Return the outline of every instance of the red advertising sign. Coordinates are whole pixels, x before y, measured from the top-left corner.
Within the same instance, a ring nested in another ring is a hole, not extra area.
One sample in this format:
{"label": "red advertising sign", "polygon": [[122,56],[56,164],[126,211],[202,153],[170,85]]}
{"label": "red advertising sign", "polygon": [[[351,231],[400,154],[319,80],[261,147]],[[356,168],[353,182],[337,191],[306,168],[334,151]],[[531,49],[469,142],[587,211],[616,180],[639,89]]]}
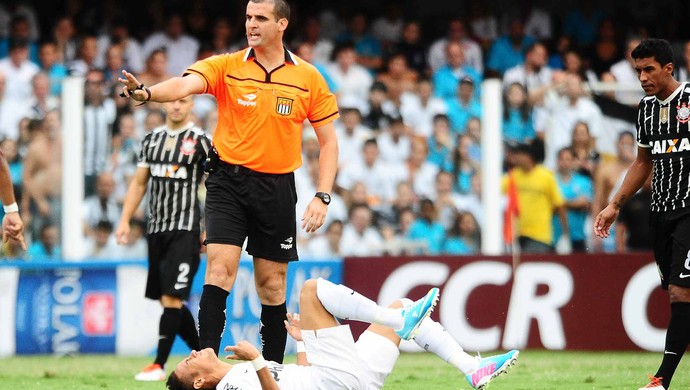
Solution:
{"label": "red advertising sign", "polygon": [[[651,253],[619,255],[525,255],[515,270],[509,256],[376,258],[349,258],[344,261],[344,284],[385,305],[405,295],[415,300],[433,286],[441,287],[441,299],[432,317],[440,321],[465,349],[478,351],[520,348],[603,350],[629,350],[640,349],[658,351],[663,349],[666,325],[669,317],[668,295],[660,287],[658,272]],[[351,323],[356,334],[364,329],[364,325]]]}
{"label": "red advertising sign", "polygon": [[84,334],[90,336],[109,336],[113,334],[114,330],[114,295],[110,292],[95,292],[91,293],[85,293],[83,301],[83,309],[82,324]]}

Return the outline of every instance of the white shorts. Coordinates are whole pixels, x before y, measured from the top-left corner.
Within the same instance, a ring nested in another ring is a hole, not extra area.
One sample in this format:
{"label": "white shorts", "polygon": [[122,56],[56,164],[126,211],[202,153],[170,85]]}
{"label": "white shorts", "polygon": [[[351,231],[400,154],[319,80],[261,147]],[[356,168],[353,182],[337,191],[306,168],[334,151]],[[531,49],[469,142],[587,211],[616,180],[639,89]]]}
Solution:
{"label": "white shorts", "polygon": [[398,347],[388,339],[372,332],[365,331],[355,344],[349,325],[342,325],[334,327],[316,330],[302,330],[302,336],[305,343],[307,359],[314,369],[315,389],[322,390],[347,389],[352,390],[368,390],[381,389],[385,379],[392,369],[399,355]]}

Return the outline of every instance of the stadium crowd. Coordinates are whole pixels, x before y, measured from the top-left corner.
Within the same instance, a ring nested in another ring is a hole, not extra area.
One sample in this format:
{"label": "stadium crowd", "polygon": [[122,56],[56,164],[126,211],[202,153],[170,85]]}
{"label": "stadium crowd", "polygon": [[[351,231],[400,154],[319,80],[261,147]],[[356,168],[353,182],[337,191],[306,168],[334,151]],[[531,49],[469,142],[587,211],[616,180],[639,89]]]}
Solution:
{"label": "stadium crowd", "polygon": [[[654,31],[643,17],[622,20],[593,1],[585,1],[559,16],[527,0],[499,13],[478,0],[467,3],[457,15],[442,22],[414,19],[399,2],[387,1],[373,12],[339,6],[297,6],[286,47],[318,68],[337,97],[341,115],[336,125],[340,149],[339,170],[324,232],[297,237],[301,259],[417,253],[463,255],[480,253],[482,227],[480,175],[481,142],[481,82],[488,77],[503,79],[503,132],[506,170],[519,163],[519,155],[526,153],[555,177],[563,200],[554,204],[567,211],[566,233],[556,219],[536,235],[550,237],[548,244],[554,251],[560,236],[571,240],[563,247],[578,251],[625,251],[649,249],[645,219],[650,197],[644,191],[623,209],[614,240],[604,242],[590,236],[590,217],[605,206],[635,155],[635,108],[642,94],[629,54],[642,38],[669,31]],[[147,30],[121,12],[104,12],[108,4],[74,1],[57,17],[27,3],[13,0],[0,4],[0,148],[7,157],[30,244],[25,254],[12,241],[0,248],[0,258],[60,259],[60,208],[61,174],[61,145],[70,142],[69,131],[61,132],[61,81],[69,75],[85,78],[84,115],[84,170],[85,196],[82,219],[86,257],[107,259],[146,258],[145,206],[137,212],[128,246],[117,246],[113,236],[128,184],[136,168],[141,138],[165,121],[159,105],[152,103],[135,107],[131,100],[119,98],[118,76],[126,68],[147,86],[181,73],[197,59],[245,48],[241,7],[229,13],[210,12],[209,2],[197,1],[180,8],[181,2],[150,1]],[[306,124],[303,134],[303,165],[296,173],[299,216],[313,196],[318,173],[318,140]],[[215,101],[206,95],[196,97],[194,120],[212,136],[217,122]],[[690,44],[664,35],[678,47],[677,79],[690,80]],[[519,216],[553,212],[534,204],[523,204]],[[598,82],[614,82],[619,88],[592,94]]]}

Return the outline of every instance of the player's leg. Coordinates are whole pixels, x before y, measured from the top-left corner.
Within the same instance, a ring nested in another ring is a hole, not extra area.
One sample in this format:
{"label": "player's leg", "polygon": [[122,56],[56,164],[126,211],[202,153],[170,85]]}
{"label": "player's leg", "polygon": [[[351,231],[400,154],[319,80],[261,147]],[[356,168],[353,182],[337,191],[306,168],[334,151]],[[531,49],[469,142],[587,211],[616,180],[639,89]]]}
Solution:
{"label": "player's leg", "polygon": [[662,279],[662,287],[668,289],[671,305],[671,317],[667,329],[663,359],[658,370],[646,388],[659,389],[668,389],[675,371],[690,341],[690,285],[690,278],[684,278],[680,275],[690,275],[690,266],[686,266],[690,261],[685,261],[690,255],[690,241],[687,237],[687,233],[690,228],[690,220],[687,216],[678,223],[664,215],[657,213],[650,213],[650,225],[653,235],[654,254]]}
{"label": "player's leg", "polygon": [[[184,303],[188,298],[191,291],[193,281],[197,273],[200,261],[200,233],[192,231],[171,232],[172,236],[170,242],[167,246],[168,258],[175,259],[166,266],[171,273],[168,291],[160,299],[165,311],[171,312],[170,316],[174,318],[179,322],[179,326],[169,326],[170,333],[175,330],[191,350],[200,350],[199,338],[196,323],[192,314]],[[174,339],[175,333],[171,333],[170,339]]]}
{"label": "player's leg", "polygon": [[279,363],[283,363],[287,334],[283,322],[286,317],[286,285],[287,263],[298,259],[296,244],[296,213],[295,208],[297,199],[293,174],[270,175],[266,174],[250,173],[246,178],[247,187],[252,195],[247,199],[249,212],[247,252],[254,257],[254,273],[256,289],[262,305],[260,335],[262,343],[262,353],[265,358]]}
{"label": "player's leg", "polygon": [[181,323],[183,302],[181,298],[165,294],[161,296],[160,302],[163,307],[163,312],[160,318],[159,327],[159,333],[157,353],[154,362],[161,367],[165,367],[176,336],[180,328]]}
{"label": "player's leg", "polygon": [[[474,357],[466,353],[453,337],[437,322],[428,317],[422,321],[414,342],[424,349],[436,355],[448,363],[459,369],[466,377],[471,386],[476,389],[483,388],[495,377],[506,371],[508,367],[514,363],[518,355],[518,351],[511,351],[505,354],[484,358]],[[380,388],[386,376],[392,371],[397,355],[389,352],[387,347],[379,338],[384,338],[388,340],[397,348],[400,343],[400,338],[392,328],[376,324],[371,324],[356,343],[360,357],[370,369],[373,379]],[[408,307],[414,303],[406,298],[395,302],[388,307],[392,308]]]}
{"label": "player's leg", "polygon": [[250,195],[247,191],[245,183],[246,176],[235,173],[228,164],[223,164],[207,177],[205,184],[207,189],[205,211],[207,254],[207,264],[205,276],[205,282],[199,304],[198,318],[199,322],[199,336],[201,349],[212,348],[218,355],[221,337],[225,327],[226,319],[226,300],[235,281],[241,250],[247,234],[248,219],[245,201]]}
{"label": "player's leg", "polygon": [[262,307],[260,336],[263,348],[262,353],[266,359],[282,363],[287,339],[287,334],[283,322],[286,317],[287,310],[286,303],[287,275],[288,262],[278,262],[260,258],[254,258],[254,275],[256,288]]}
{"label": "player's leg", "polygon": [[404,339],[413,338],[421,321],[430,314],[438,300],[439,292],[437,288],[433,288],[423,297],[405,309],[380,306],[368,298],[343,285],[336,285],[320,277],[316,282],[316,293],[319,300],[327,311],[338,318],[355,320],[383,325],[393,328],[400,337]]}
{"label": "player's leg", "polygon": [[205,277],[205,282],[200,299],[198,316],[199,324],[199,340],[201,349],[212,348],[217,354],[219,353],[221,337],[226,325],[226,302],[227,298],[236,278],[241,249],[240,245],[214,244],[208,243],[207,248],[207,263]]}
{"label": "player's leg", "polygon": [[[149,235],[149,270],[145,295],[150,299],[158,300],[164,309],[159,320],[159,334],[155,361],[135,376],[135,380],[146,381],[159,381],[165,378],[164,366],[168,359],[175,337],[179,330],[181,317],[181,309],[183,305],[181,293],[189,294],[189,282],[182,286],[178,280],[185,280],[192,269],[196,272],[198,265],[198,253],[196,261],[192,263],[188,257],[182,262],[176,253],[185,253],[185,245],[180,238],[180,232],[163,232]],[[185,270],[181,274],[179,270]]]}

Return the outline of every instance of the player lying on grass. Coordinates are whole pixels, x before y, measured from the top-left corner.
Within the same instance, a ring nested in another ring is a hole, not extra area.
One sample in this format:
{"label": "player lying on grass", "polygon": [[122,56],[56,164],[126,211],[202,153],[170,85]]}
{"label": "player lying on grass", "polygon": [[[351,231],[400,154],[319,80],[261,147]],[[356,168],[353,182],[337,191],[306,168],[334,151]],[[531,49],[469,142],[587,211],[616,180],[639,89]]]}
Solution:
{"label": "player lying on grass", "polygon": [[[301,291],[300,302],[301,314],[289,315],[285,325],[289,333],[298,343],[297,364],[281,364],[265,361],[256,347],[245,340],[224,349],[233,353],[226,358],[250,362],[235,364],[229,364],[218,359],[213,350],[192,351],[188,358],[179,363],[167,381],[168,388],[174,390],[208,389],[229,390],[281,389],[286,390],[333,390],[337,389],[358,390],[380,389],[397,360],[400,340],[414,339],[417,344],[455,366],[464,373],[472,388],[483,389],[493,379],[504,372],[516,361],[519,352],[514,350],[502,355],[484,358],[469,356],[439,323],[428,317],[438,300],[439,288],[433,288],[422,298],[414,302],[408,299],[401,299],[387,307],[383,307],[343,285],[335,285],[325,279],[307,280]],[[355,343],[348,325],[340,325],[335,317],[372,323]]]}

